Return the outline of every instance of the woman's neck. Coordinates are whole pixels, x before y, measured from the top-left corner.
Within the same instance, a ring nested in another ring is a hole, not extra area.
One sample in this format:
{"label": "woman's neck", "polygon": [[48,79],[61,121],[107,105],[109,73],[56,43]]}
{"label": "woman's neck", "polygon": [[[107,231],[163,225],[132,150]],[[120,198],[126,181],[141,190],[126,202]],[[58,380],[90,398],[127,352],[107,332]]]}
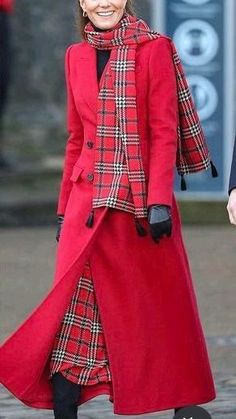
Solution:
{"label": "woman's neck", "polygon": [[97,27],[93,24],[94,29],[98,32],[104,32],[110,29],[102,29]]}

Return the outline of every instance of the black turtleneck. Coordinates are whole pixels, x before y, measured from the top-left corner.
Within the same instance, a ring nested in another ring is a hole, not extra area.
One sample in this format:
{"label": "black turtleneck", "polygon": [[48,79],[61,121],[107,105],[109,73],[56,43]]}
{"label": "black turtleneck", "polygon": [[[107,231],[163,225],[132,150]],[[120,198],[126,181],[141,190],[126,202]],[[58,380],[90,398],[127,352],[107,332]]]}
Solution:
{"label": "black turtleneck", "polygon": [[[110,57],[111,50],[102,50],[96,49],[97,59],[97,76],[98,80],[100,80],[101,76],[106,65]],[[101,29],[93,25],[95,30],[98,32],[105,32],[106,30]]]}

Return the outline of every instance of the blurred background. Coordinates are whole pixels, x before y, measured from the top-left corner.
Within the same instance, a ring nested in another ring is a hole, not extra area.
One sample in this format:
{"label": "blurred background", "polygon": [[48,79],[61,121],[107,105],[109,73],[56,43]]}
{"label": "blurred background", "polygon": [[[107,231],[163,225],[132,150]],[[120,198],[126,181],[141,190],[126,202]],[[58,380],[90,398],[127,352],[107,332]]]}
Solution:
{"label": "blurred background", "polygon": [[[1,89],[1,99],[5,102],[0,123],[0,311],[1,322],[0,338],[4,339],[35,306],[45,294],[52,281],[56,248],[56,209],[66,141],[68,136],[66,129],[66,102],[64,72],[64,53],[69,44],[80,41],[75,22],[77,2],[73,0],[51,2],[47,1],[17,0],[11,5],[11,0],[0,0],[0,16],[4,12],[4,19],[0,19],[0,29],[8,44],[3,46],[8,51],[6,67],[1,76],[9,85],[8,93]],[[181,57],[199,113],[213,159],[220,176],[214,180],[209,172],[186,176],[188,190],[180,193],[180,180],[177,175],[175,187],[184,226],[184,236],[191,264],[201,317],[205,332],[217,387],[217,400],[210,403],[210,410],[214,418],[236,419],[235,397],[236,393],[236,336],[235,327],[236,321],[235,296],[236,289],[235,272],[236,230],[229,223],[226,208],[228,183],[235,129],[235,35],[236,9],[235,0],[135,0],[137,16],[144,18],[153,29],[171,36]],[[43,412],[33,415],[33,411],[22,405],[0,388],[0,416],[4,418],[53,417]],[[0,63],[3,64],[3,48],[1,34],[0,39]],[[107,403],[107,417],[112,417],[111,408]],[[99,410],[99,400],[94,400],[95,406]],[[159,418],[166,419],[165,412]],[[101,405],[104,413],[104,398]]]}

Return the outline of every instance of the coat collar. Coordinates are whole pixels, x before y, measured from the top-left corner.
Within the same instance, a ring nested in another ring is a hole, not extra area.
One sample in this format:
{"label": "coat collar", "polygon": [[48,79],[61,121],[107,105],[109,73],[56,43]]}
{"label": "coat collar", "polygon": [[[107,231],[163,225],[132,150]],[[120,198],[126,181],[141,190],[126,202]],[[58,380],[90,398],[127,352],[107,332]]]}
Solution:
{"label": "coat collar", "polygon": [[93,113],[97,114],[97,106],[98,96],[103,78],[107,69],[109,72],[109,59],[105,67],[99,82],[97,78],[97,57],[96,48],[92,47],[89,43],[85,42],[82,50],[79,55],[78,60],[78,74],[80,82],[80,90],[83,97],[85,101],[91,109]]}

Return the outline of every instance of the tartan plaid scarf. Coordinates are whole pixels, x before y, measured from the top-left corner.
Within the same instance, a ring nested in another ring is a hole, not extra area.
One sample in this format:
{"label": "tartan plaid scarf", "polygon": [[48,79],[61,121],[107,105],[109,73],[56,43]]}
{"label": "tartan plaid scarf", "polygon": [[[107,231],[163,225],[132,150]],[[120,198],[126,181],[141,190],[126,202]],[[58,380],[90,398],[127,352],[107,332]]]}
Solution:
{"label": "tartan plaid scarf", "polygon": [[[161,36],[158,32],[152,31],[143,20],[125,12],[122,18],[110,31],[97,32],[91,22],[87,23],[84,30],[85,40],[97,49],[112,49],[109,62],[98,97],[98,110],[95,155],[95,160],[92,208],[103,206],[107,206],[134,213],[135,217],[147,217],[146,190],[145,174],[143,168],[137,124],[135,72],[135,63],[136,49],[139,43],[150,41]],[[178,143],[176,166],[180,175],[207,169],[211,163],[200,122],[190,92],[178,54],[173,43],[170,38],[173,54],[173,62],[175,67],[178,93],[179,121],[177,129]],[[92,226],[91,218],[87,225]]]}

